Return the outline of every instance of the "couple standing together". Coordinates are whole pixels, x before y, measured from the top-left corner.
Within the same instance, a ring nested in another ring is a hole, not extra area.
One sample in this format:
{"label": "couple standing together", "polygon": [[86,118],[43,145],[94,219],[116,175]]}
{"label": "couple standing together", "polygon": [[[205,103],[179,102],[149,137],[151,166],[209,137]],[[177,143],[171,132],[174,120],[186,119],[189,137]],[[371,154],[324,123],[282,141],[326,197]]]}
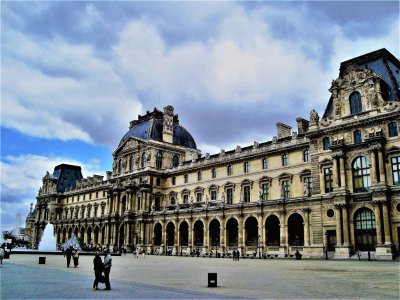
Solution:
{"label": "couple standing together", "polygon": [[[98,282],[105,283],[105,290],[111,290],[109,278],[109,276],[111,269],[112,263],[112,259],[110,254],[108,250],[105,254],[104,263],[101,258],[99,251],[96,251],[94,260],[93,261],[94,266],[95,278],[93,285],[93,290],[98,290]],[[103,273],[104,271],[104,275],[103,277]]]}

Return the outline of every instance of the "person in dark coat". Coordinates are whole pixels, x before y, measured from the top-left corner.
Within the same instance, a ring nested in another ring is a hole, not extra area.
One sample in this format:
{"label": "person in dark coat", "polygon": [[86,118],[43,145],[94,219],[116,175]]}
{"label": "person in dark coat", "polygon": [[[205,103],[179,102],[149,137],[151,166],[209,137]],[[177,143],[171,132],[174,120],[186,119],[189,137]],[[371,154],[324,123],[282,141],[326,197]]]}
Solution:
{"label": "person in dark coat", "polygon": [[104,283],[105,281],[105,279],[103,275],[102,275],[104,268],[102,259],[101,259],[99,251],[97,251],[96,250],[95,255],[93,262],[94,267],[95,279],[93,285],[93,290],[98,290],[98,284],[99,282]]}
{"label": "person in dark coat", "polygon": [[240,257],[240,252],[238,248],[236,255],[237,259],[238,262]]}
{"label": "person in dark coat", "polygon": [[232,257],[233,257],[233,261],[237,260],[236,259],[236,250],[233,250]]}
{"label": "person in dark coat", "polygon": [[67,261],[67,267],[69,268],[72,255],[72,247],[68,247],[70,248],[67,248],[65,252]]}

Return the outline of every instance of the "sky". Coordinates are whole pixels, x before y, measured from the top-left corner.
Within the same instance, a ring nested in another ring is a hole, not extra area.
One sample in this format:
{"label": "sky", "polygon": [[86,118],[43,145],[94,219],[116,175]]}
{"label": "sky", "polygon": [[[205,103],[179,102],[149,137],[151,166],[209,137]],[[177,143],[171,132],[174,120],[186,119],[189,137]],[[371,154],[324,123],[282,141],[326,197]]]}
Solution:
{"label": "sky", "polygon": [[322,115],[329,99],[329,88],[332,80],[337,78],[340,62],[382,48],[399,57],[399,3],[395,1],[313,1],[201,2],[193,1],[169,2],[113,1],[15,2],[1,1],[1,203],[0,214],[2,230],[9,230],[14,226],[17,212],[21,214],[22,226],[29,211],[29,203],[34,203],[43,176],[58,164],[65,163],[81,165],[84,177],[96,174],[104,175],[112,167],[112,153],[128,129],[129,122],[147,111],[172,105],[179,116],[180,124],[191,133],[202,153],[218,153],[220,149],[231,150],[238,145],[245,146],[270,140],[276,133],[276,122],[283,122],[296,129],[296,117],[308,118],[312,108]]}

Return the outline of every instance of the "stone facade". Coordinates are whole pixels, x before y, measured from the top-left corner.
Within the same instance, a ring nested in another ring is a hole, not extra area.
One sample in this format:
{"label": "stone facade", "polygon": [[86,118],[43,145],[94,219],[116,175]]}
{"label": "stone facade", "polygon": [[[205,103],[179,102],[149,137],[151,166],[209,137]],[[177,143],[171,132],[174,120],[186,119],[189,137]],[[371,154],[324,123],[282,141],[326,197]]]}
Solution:
{"label": "stone facade", "polygon": [[[299,251],[306,257],[324,257],[328,251],[336,258],[348,258],[356,251],[371,251],[376,259],[392,259],[399,250],[400,237],[400,148],[398,124],[400,115],[399,104],[400,62],[384,48],[342,63],[339,77],[333,81],[330,90],[332,95],[322,118],[312,109],[309,119],[297,118],[298,132],[291,132],[291,127],[282,123],[277,124],[278,134],[272,140],[214,154],[201,156],[188,132],[181,126],[172,106],[167,106],[163,112],[155,110],[131,122],[129,130],[113,154],[114,162],[112,169],[105,177],[96,175],[59,187],[63,179],[60,172],[45,176],[37,198],[37,203],[28,216],[26,224],[32,246],[37,243],[47,222],[54,224],[58,242],[61,243],[75,234],[87,244],[137,248],[154,253],[186,254],[196,251],[226,254],[238,248],[242,254],[284,257]],[[80,167],[63,165],[55,167],[66,171]]]}

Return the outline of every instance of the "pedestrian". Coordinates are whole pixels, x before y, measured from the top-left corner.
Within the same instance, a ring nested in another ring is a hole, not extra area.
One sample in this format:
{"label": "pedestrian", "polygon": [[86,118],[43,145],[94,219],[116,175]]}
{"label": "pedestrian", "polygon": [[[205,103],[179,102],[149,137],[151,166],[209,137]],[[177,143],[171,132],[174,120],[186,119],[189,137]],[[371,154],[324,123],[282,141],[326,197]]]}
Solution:
{"label": "pedestrian", "polygon": [[111,290],[110,282],[109,279],[109,275],[111,270],[112,262],[112,258],[109,251],[108,250],[105,254],[104,262],[103,263],[105,279],[105,286],[106,284],[105,290]]}
{"label": "pedestrian", "polygon": [[75,251],[73,255],[74,265],[75,268],[77,268],[79,260],[79,254],[78,249],[75,249]]}
{"label": "pedestrian", "polygon": [[236,255],[237,259],[238,262],[240,257],[240,252],[238,248]]}
{"label": "pedestrian", "polygon": [[236,250],[233,250],[232,257],[233,257],[233,261],[237,260],[236,259]]}
{"label": "pedestrian", "polygon": [[67,268],[69,268],[72,254],[72,247],[68,247],[70,248],[67,248],[65,252],[66,252],[67,266]]}
{"label": "pedestrian", "polygon": [[98,284],[99,282],[104,283],[105,281],[105,279],[103,275],[102,275],[104,268],[103,263],[98,250],[97,252],[96,250],[95,255],[93,262],[94,267],[95,279],[93,285],[93,290],[98,290]]}

